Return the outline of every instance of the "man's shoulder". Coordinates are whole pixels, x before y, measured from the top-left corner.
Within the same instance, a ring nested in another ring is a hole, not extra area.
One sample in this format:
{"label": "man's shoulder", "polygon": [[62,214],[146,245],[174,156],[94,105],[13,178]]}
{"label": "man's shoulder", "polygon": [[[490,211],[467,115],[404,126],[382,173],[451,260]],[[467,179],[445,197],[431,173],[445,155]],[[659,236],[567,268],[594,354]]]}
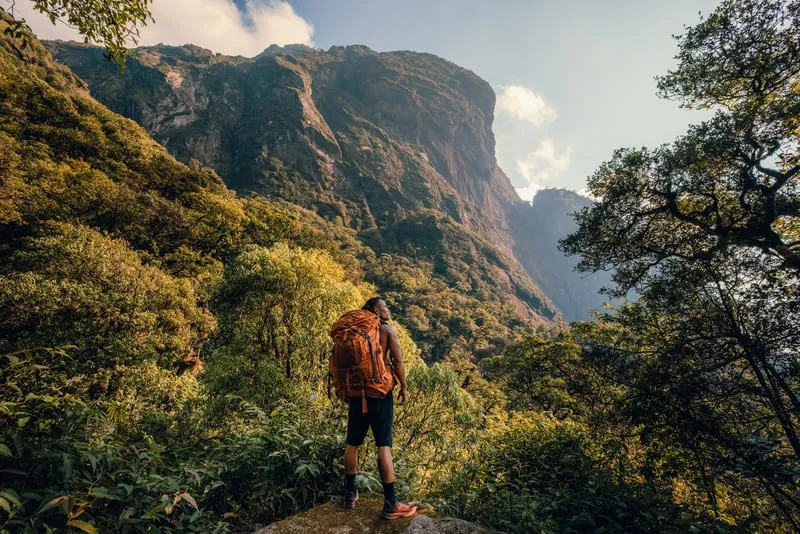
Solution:
{"label": "man's shoulder", "polygon": [[394,326],[388,323],[381,323],[380,329],[383,332],[390,335],[395,335],[398,333],[397,332]]}

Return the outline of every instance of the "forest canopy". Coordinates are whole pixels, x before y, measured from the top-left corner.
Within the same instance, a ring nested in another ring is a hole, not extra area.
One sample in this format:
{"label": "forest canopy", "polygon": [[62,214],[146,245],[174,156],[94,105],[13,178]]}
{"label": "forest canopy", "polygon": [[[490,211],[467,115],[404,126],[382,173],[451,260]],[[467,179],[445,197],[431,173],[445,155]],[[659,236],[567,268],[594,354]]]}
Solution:
{"label": "forest canopy", "polygon": [[800,528],[800,502],[796,483],[800,472],[799,323],[800,217],[798,196],[800,100],[800,4],[794,1],[724,1],[715,12],[678,37],[678,66],[657,81],[660,93],[688,108],[711,108],[714,117],[690,128],[680,139],[655,149],[621,149],[589,179],[589,190],[599,201],[578,213],[579,230],[561,243],[565,251],[580,255],[582,270],[613,269],[615,285],[608,291],[621,296],[634,289],[641,298],[603,318],[625,331],[624,341],[593,345],[588,352],[609,358],[622,349],[631,361],[625,365],[631,387],[626,409],[651,448],[668,445],[673,459],[664,475],[682,475],[705,494],[714,513],[739,523],[740,498],[725,500],[722,495],[753,495],[752,503],[770,501],[770,509],[795,529]]}

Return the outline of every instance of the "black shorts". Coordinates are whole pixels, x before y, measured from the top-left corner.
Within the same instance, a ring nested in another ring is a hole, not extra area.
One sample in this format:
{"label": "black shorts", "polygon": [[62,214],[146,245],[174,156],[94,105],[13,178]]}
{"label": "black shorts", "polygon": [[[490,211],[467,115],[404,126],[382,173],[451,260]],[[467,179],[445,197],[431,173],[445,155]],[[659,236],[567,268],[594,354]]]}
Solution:
{"label": "black shorts", "polygon": [[367,431],[370,427],[377,447],[387,446],[392,447],[393,409],[393,396],[391,392],[383,398],[373,398],[367,397],[367,414],[362,414],[362,397],[356,397],[350,398],[346,441],[347,445],[358,446],[363,444]]}

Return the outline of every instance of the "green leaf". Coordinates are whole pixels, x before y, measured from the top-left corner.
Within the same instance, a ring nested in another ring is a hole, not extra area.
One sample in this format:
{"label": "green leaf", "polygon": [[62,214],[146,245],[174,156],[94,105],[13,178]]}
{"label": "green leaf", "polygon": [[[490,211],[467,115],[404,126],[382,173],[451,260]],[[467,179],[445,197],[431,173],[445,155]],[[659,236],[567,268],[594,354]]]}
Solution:
{"label": "green leaf", "polygon": [[2,497],[0,497],[0,507],[10,515],[11,513],[11,506],[8,500]]}
{"label": "green leaf", "polygon": [[97,534],[96,528],[92,525],[84,521],[80,520],[71,520],[67,522],[67,526],[76,528],[85,532],[89,534]]}
{"label": "green leaf", "polygon": [[10,448],[6,445],[4,443],[0,443],[0,455],[9,457],[12,456],[12,452]]}
{"label": "green leaf", "polygon": [[71,457],[65,453],[62,456],[62,471],[65,479],[69,479],[72,475],[73,467],[73,463]]}
{"label": "green leaf", "polygon": [[51,500],[47,503],[42,506],[37,513],[38,514],[44,513],[44,512],[59,506],[62,503],[70,497],[68,496],[60,496]]}
{"label": "green leaf", "polygon": [[100,487],[94,487],[87,493],[91,496],[99,498],[103,498],[111,500],[119,500],[119,497],[109,492],[108,488]]}
{"label": "green leaf", "polygon": [[7,489],[0,491],[0,496],[5,498],[9,501],[17,506],[22,506],[17,493],[12,489]]}
{"label": "green leaf", "polygon": [[120,515],[120,522],[127,522],[133,515],[135,511],[135,509],[131,507],[126,507]]}
{"label": "green leaf", "polygon": [[17,469],[0,469],[0,474],[6,473],[8,474],[19,475],[23,476],[27,475],[27,472],[23,470]]}

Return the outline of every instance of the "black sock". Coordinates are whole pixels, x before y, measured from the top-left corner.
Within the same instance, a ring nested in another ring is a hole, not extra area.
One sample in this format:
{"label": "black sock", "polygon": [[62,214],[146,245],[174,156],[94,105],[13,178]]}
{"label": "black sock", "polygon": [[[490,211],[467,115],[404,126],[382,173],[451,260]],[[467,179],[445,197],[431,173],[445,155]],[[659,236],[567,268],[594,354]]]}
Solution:
{"label": "black sock", "polygon": [[393,506],[396,502],[395,491],[394,486],[394,482],[388,483],[383,482],[383,486],[384,496],[385,502]]}
{"label": "black sock", "polygon": [[345,491],[347,492],[354,493],[356,490],[355,480],[356,476],[355,474],[345,474]]}

